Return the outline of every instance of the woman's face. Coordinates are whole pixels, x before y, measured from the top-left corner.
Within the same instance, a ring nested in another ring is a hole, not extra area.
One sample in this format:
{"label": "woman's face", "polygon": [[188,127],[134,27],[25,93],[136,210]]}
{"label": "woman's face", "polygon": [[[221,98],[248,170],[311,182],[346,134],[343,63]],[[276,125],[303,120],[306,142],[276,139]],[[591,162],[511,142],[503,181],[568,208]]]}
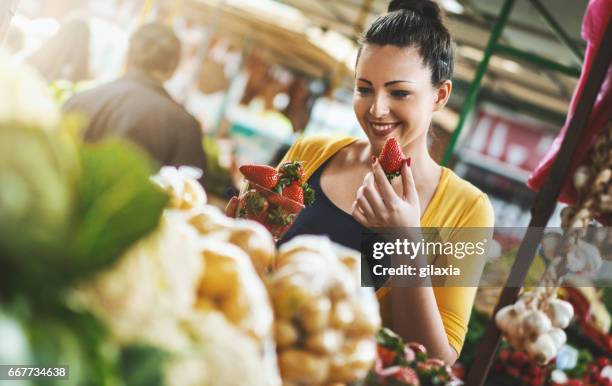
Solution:
{"label": "woman's face", "polygon": [[403,147],[425,139],[431,120],[433,112],[443,107],[450,93],[450,81],[445,82],[443,86],[436,87],[431,84],[431,70],[424,64],[417,48],[402,48],[390,45],[381,46],[375,45],[364,45],[357,63],[354,96],[354,111],[374,150],[378,153],[388,138],[395,137]]}

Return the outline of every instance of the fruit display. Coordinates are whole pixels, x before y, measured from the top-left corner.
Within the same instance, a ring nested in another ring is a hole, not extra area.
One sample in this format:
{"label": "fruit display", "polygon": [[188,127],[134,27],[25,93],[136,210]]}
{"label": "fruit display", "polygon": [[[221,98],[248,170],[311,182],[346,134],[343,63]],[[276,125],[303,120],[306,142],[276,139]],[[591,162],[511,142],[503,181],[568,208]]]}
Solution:
{"label": "fruit display", "polygon": [[574,310],[571,303],[556,298],[558,289],[569,274],[593,274],[602,266],[602,255],[600,251],[608,249],[607,229],[595,226],[588,229],[588,225],[595,220],[601,221],[604,225],[608,225],[612,208],[609,204],[612,193],[612,154],[609,150],[612,145],[612,130],[606,130],[596,139],[587,165],[579,166],[574,175],[574,184],[578,193],[578,198],[575,205],[564,208],[561,213],[561,224],[564,230],[563,234],[550,233],[543,235],[541,251],[543,256],[549,260],[548,266],[540,280],[539,287],[535,290],[524,293],[516,303],[500,309],[495,317],[497,325],[512,346],[517,350],[526,350],[528,356],[537,363],[544,365],[552,359],[566,340],[565,330],[573,316]]}
{"label": "fruit display", "polygon": [[[230,322],[252,337],[264,342],[266,329],[273,320],[266,318],[267,314],[258,314],[257,310],[264,309],[270,305],[256,303],[260,296],[250,297],[242,289],[249,288],[249,292],[261,290],[261,281],[265,282],[274,308],[274,336],[277,348],[278,366],[285,385],[303,384],[314,385],[331,383],[346,384],[362,380],[374,363],[375,351],[374,337],[380,326],[378,306],[373,290],[359,287],[360,253],[330,242],[327,238],[315,236],[300,236],[283,245],[277,253],[270,233],[259,223],[246,219],[233,219],[225,216],[219,210],[208,205],[175,210],[184,214],[188,222],[198,233],[205,266],[198,286],[195,308],[206,314],[220,312]],[[301,178],[301,164],[289,163],[281,167],[283,179]],[[260,278],[243,274],[249,272],[245,264],[249,259],[258,270]],[[187,201],[174,196],[170,202],[181,203]],[[171,194],[177,194],[181,189],[172,189]],[[174,185],[182,185],[175,180]]]}
{"label": "fruit display", "polygon": [[385,173],[390,183],[395,177],[400,176],[402,164],[405,162],[410,166],[411,157],[405,157],[401,148],[397,140],[393,137],[390,137],[385,143],[378,157],[379,162]]}
{"label": "fruit display", "polygon": [[237,209],[236,217],[251,219],[264,225],[275,239],[279,239],[293,223],[297,215],[305,206],[310,205],[314,202],[314,192],[304,179],[304,169],[300,161],[287,161],[279,166],[278,169],[264,165],[243,165],[239,169],[246,179],[244,188],[240,195]]}
{"label": "fruit display", "polygon": [[558,351],[567,339],[564,329],[568,326],[574,314],[572,305],[566,301],[556,298],[556,291],[551,291],[551,288],[538,287],[533,291],[525,292],[516,303],[502,308],[495,314],[495,322],[510,344],[517,350],[525,350],[531,360],[538,364],[543,365],[547,364],[551,359],[555,357]]}
{"label": "fruit display", "polygon": [[171,198],[170,207],[186,211],[189,222],[197,230],[200,235],[209,237],[213,240],[222,241],[239,247],[251,260],[258,274],[263,277],[270,269],[275,258],[276,250],[273,239],[267,229],[257,222],[239,219],[233,219],[226,216],[217,208],[206,204],[206,193],[197,180],[202,172],[198,169],[190,167],[162,167],[159,173],[152,178],[160,187],[169,193]]}
{"label": "fruit display", "polygon": [[560,353],[561,358],[544,366],[537,365],[532,362],[526,352],[516,350],[504,344],[493,364],[491,379],[509,378],[507,382],[499,382],[503,384],[513,384],[529,386],[541,386],[545,385],[554,386],[587,386],[612,385],[612,366],[609,358],[605,357],[594,358],[586,349],[578,350],[570,346],[564,346],[564,352]]}
{"label": "fruit display", "polygon": [[424,346],[416,342],[404,343],[400,337],[384,327],[377,335],[377,358],[375,367],[369,374],[365,382],[366,386],[381,386],[385,385],[396,386],[447,385],[461,384],[460,380],[455,376],[453,370],[441,360],[436,358],[429,358]]}
{"label": "fruit display", "polygon": [[550,378],[550,386],[557,386],[566,385],[573,386],[578,386],[597,385],[608,386],[612,385],[612,362],[609,357],[600,357],[596,359],[593,358],[582,349],[578,358],[577,366],[573,369],[563,371],[559,369],[552,371]]}
{"label": "fruit display", "polygon": [[189,225],[198,236],[198,247],[206,269],[199,275],[199,282],[196,290],[197,298],[194,303],[197,309],[205,311],[215,310],[221,312],[228,320],[256,338],[263,340],[271,337],[272,317],[265,287],[258,275],[264,275],[273,263],[275,255],[275,246],[269,233],[259,224],[252,221],[230,218],[224,215],[215,207],[206,205],[206,194],[196,179],[201,175],[197,169],[182,167],[178,169],[171,167],[164,167],[152,179],[169,192],[171,197],[170,204],[183,215]]}
{"label": "fruit display", "polygon": [[546,381],[554,367],[553,363],[543,366],[534,363],[529,357],[526,352],[514,350],[509,347],[503,347],[499,352],[498,356],[494,362],[492,371],[493,373],[492,377],[499,377],[500,374],[505,374],[512,378],[518,380],[518,384],[533,386],[541,386],[546,384]]}
{"label": "fruit display", "polygon": [[[76,291],[75,300],[91,311],[107,324],[116,339],[124,344],[144,343],[160,347],[172,354],[165,368],[167,384],[199,385],[221,380],[228,385],[242,385],[244,381],[240,376],[248,375],[256,384],[277,386],[280,382],[274,350],[265,349],[273,345],[273,315],[266,288],[254,267],[255,261],[269,267],[274,261],[275,247],[270,235],[261,225],[251,221],[228,218],[216,208],[206,204],[206,194],[196,180],[198,176],[197,170],[166,167],[151,179],[170,194],[169,207],[164,211],[157,231],[137,243],[113,266]],[[237,366],[227,366],[225,354],[240,359],[241,374],[236,373]],[[181,370],[195,368],[199,370],[182,375]],[[240,355],[236,354],[235,346],[240,346]],[[136,276],[144,276],[142,280],[132,280]]]}
{"label": "fruit display", "polygon": [[280,247],[273,274],[270,276],[268,286],[275,314],[275,333],[280,371],[285,385],[344,385],[364,379],[374,362],[376,354],[375,336],[381,324],[376,298],[372,289],[360,287],[358,269],[359,253],[331,243],[327,238],[318,236],[298,236]]}

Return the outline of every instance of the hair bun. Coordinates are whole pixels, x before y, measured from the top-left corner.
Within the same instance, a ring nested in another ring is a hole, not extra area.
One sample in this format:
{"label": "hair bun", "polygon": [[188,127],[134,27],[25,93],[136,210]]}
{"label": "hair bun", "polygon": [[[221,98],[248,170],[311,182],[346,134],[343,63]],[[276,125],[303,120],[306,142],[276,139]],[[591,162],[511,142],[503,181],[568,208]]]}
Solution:
{"label": "hair bun", "polygon": [[442,23],[442,12],[440,8],[437,3],[431,0],[391,0],[388,7],[388,12],[391,12],[405,10],[410,10],[419,14],[426,18]]}

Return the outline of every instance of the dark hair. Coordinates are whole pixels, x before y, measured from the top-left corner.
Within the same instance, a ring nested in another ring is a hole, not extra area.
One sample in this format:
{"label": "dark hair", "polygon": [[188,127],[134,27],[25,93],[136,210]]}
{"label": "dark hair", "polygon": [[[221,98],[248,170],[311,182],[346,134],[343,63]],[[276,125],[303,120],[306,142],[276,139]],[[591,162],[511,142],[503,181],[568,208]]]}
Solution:
{"label": "dark hair", "polygon": [[360,44],[391,45],[399,47],[418,47],[421,56],[425,65],[431,69],[431,78],[432,84],[437,85],[452,77],[453,69],[453,49],[452,40],[448,31],[444,25],[442,13],[438,5],[433,0],[392,0],[388,7],[388,13],[379,17],[373,22],[360,40]]}
{"label": "dark hair", "polygon": [[128,58],[130,63],[145,71],[150,72],[156,71],[169,72],[174,71],[180,60],[181,48],[181,43],[171,28],[159,22],[154,22],[141,26],[131,37],[128,52]]}

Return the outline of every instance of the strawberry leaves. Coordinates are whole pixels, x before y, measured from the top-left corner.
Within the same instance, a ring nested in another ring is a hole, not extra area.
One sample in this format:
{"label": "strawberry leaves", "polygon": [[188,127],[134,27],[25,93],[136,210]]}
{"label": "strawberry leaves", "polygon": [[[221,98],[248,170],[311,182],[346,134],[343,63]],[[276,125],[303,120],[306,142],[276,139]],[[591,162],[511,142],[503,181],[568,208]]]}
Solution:
{"label": "strawberry leaves", "polygon": [[302,163],[299,161],[287,161],[279,166],[279,174],[290,181],[297,181],[301,184],[304,179],[304,169]]}

